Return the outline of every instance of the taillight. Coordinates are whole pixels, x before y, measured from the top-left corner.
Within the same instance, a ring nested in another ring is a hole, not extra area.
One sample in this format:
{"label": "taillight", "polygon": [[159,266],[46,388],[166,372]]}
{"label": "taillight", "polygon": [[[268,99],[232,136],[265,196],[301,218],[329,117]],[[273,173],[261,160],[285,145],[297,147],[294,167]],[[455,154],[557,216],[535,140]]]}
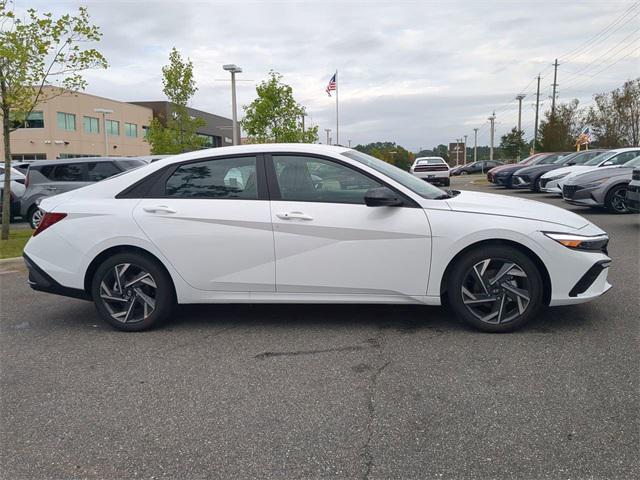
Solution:
{"label": "taillight", "polygon": [[46,212],[42,218],[38,226],[33,234],[34,237],[43,231],[66,217],[67,215],[66,213]]}

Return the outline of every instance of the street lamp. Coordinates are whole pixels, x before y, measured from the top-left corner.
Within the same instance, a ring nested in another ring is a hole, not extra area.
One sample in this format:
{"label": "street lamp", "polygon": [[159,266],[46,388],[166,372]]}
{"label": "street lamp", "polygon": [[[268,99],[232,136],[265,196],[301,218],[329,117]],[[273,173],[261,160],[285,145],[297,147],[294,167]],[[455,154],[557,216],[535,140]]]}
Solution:
{"label": "street lamp", "polygon": [[106,115],[113,113],[113,110],[102,108],[96,108],[93,110],[97,113],[101,113],[103,118],[104,142],[105,140],[105,156],[107,157],[109,156],[108,143],[108,136],[106,124]]}
{"label": "street lamp", "polygon": [[223,70],[231,72],[232,100],[232,113],[233,135],[233,145],[239,145],[240,142],[239,135],[237,119],[236,96],[236,82],[235,73],[242,73],[242,68],[234,64],[223,64]]}
{"label": "street lamp", "polygon": [[325,129],[327,141],[326,144],[329,145],[330,145],[330,137],[331,129]]}

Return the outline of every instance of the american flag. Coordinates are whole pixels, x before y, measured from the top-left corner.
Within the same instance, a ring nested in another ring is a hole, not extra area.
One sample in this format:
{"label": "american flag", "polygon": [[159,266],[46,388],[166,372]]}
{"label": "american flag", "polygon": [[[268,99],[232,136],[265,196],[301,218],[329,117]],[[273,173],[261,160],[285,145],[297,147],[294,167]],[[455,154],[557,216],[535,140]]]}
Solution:
{"label": "american flag", "polygon": [[334,74],[331,78],[326,88],[327,95],[328,94],[331,98],[331,91],[335,91],[336,89],[336,75],[334,72]]}
{"label": "american flag", "polygon": [[576,142],[580,145],[583,145],[591,143],[592,139],[592,138],[589,125],[588,127],[587,125],[581,133],[578,138],[578,142]]}

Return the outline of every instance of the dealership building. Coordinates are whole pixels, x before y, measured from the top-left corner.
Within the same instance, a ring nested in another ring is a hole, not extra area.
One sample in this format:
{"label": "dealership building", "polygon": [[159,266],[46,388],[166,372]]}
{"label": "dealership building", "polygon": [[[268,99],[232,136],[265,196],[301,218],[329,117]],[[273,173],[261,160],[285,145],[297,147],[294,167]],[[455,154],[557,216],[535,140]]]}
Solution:
{"label": "dealership building", "polygon": [[[163,121],[170,110],[170,102],[136,102],[128,103],[79,92],[65,92],[61,94],[54,94],[51,87],[45,87],[45,95],[46,101],[36,106],[27,119],[17,126],[10,136],[12,160],[49,160],[93,156],[141,156],[150,154],[150,145],[145,139],[146,131],[154,116]],[[195,109],[189,109],[191,116],[202,118],[206,124],[198,130],[198,134],[204,137],[211,147],[232,145],[232,120]],[[5,157],[3,145],[0,141],[0,159]]]}

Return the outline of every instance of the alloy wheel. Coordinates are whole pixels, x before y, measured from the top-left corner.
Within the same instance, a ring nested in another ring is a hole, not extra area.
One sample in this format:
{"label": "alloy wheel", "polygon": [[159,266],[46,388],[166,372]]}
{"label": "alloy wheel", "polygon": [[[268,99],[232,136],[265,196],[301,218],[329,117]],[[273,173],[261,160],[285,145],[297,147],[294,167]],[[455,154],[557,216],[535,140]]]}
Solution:
{"label": "alloy wheel", "polygon": [[468,311],[481,321],[490,324],[501,324],[511,322],[523,314],[526,310],[531,300],[530,282],[524,270],[517,264],[510,260],[494,258],[487,258],[477,263],[465,274],[461,289],[462,301]]}
{"label": "alloy wheel", "polygon": [[155,311],[157,286],[156,282],[152,275],[139,266],[131,263],[117,264],[105,274],[100,285],[100,297],[102,301],[112,318],[121,323],[135,323],[146,319]]}
{"label": "alloy wheel", "polygon": [[610,201],[611,208],[615,211],[619,213],[626,213],[628,210],[626,204],[626,188],[618,188],[613,194]]}
{"label": "alloy wheel", "polygon": [[44,213],[41,209],[37,208],[36,208],[31,217],[31,221],[33,228],[37,228],[39,225],[44,215]]}

